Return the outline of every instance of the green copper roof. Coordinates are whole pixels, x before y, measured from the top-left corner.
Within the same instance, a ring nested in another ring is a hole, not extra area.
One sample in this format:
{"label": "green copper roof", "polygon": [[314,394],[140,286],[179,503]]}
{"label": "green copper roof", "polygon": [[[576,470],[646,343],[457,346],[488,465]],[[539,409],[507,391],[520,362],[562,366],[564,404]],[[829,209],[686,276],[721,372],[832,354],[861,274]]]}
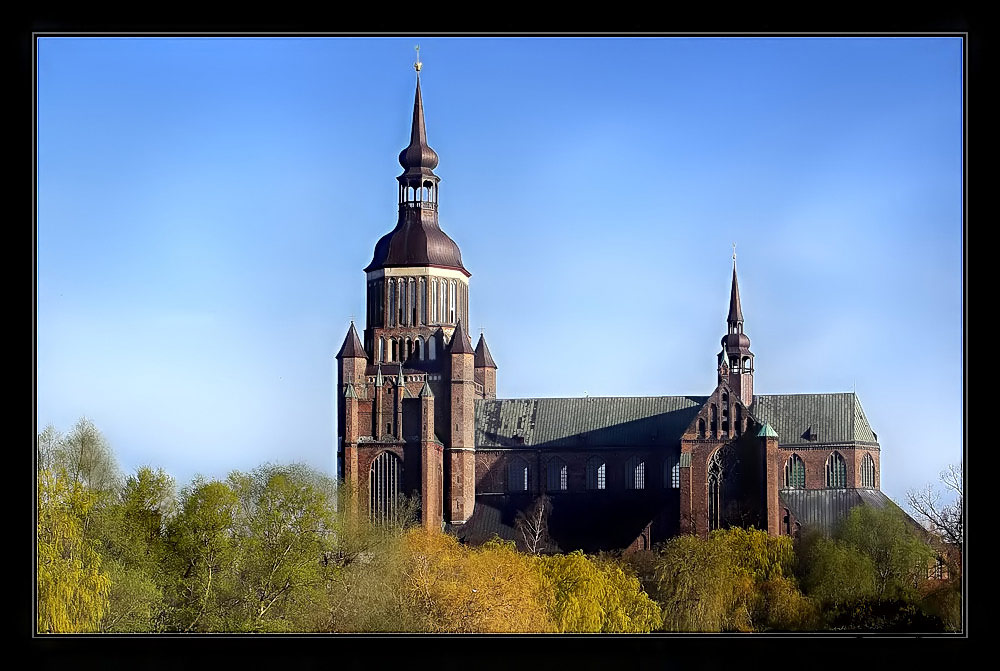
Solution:
{"label": "green copper roof", "polygon": [[345,390],[344,394],[345,398],[358,398],[354,388],[352,384],[348,383]]}
{"label": "green copper roof", "polygon": [[860,443],[877,444],[877,438],[872,430],[856,395],[850,392],[846,393],[814,394],[757,395],[749,409],[759,421],[769,423],[779,436],[781,445],[836,443]]}
{"label": "green copper roof", "polygon": [[773,437],[777,438],[779,436],[770,425],[769,423],[765,422],[761,428],[758,433],[758,437]]}

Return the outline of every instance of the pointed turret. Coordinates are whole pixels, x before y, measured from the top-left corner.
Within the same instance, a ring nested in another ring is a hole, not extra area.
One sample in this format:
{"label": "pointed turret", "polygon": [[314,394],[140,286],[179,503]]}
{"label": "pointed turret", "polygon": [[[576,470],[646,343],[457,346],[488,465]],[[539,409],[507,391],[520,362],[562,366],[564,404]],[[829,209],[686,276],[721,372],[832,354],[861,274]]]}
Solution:
{"label": "pointed turret", "polygon": [[367,358],[367,354],[355,328],[354,321],[351,322],[348,333],[341,348],[336,356],[337,359],[354,358]]}
{"label": "pointed turret", "polygon": [[419,394],[419,398],[433,398],[434,395],[426,379]]}
{"label": "pointed turret", "polygon": [[482,333],[475,349],[475,368],[482,368],[487,367],[496,369],[497,367],[490,353],[483,334]]}
{"label": "pointed turret", "polygon": [[384,384],[381,368],[381,363],[379,363],[377,367],[377,371],[375,381],[375,386],[381,388]]}
{"label": "pointed turret", "polygon": [[451,354],[475,354],[470,341],[463,328],[462,321],[458,320],[456,327],[451,340],[450,349]]}

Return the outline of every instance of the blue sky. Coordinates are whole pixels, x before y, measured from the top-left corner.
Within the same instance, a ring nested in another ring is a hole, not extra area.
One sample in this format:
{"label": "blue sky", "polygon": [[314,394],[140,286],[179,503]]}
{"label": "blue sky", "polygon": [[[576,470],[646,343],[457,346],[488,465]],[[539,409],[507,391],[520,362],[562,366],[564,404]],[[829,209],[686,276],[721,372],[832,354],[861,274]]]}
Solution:
{"label": "blue sky", "polygon": [[882,446],[882,490],[899,501],[962,457],[962,44],[958,38],[52,38],[37,42],[37,422],[66,430],[85,414],[106,434],[126,471],[146,463],[166,468],[183,484],[196,473],[214,476],[268,462],[300,461],[333,472],[335,357],[352,315],[364,316],[364,273],[376,240],[395,224],[397,154],[408,142],[414,80],[414,44],[420,43],[428,141],[440,156],[440,225],[460,246],[470,279],[472,336],[484,329],[498,368],[500,397],[706,394],[712,391],[728,301],[732,243],[736,241],[743,310],[756,359],[756,393],[857,392]]}

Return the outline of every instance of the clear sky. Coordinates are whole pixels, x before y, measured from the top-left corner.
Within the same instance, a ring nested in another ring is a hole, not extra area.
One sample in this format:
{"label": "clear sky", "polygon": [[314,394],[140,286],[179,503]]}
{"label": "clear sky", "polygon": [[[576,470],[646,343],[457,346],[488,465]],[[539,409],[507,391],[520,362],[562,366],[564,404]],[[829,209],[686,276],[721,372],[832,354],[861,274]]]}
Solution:
{"label": "clear sky", "polygon": [[377,239],[395,225],[397,154],[408,143],[414,83],[414,44],[420,43],[428,141],[439,154],[441,227],[458,243],[469,271],[472,338],[483,328],[498,368],[499,397],[709,394],[715,386],[715,364],[728,306],[732,245],[736,241],[745,328],[756,356],[756,393],[857,392],[882,448],[882,490],[898,501],[962,455],[962,46],[959,38],[40,38],[37,68],[37,423],[65,430],[85,415],[107,435],[125,471],[146,464],[165,467],[182,485],[198,472],[213,477],[271,462],[301,461],[333,473],[335,357],[353,314],[364,319],[364,273]]}

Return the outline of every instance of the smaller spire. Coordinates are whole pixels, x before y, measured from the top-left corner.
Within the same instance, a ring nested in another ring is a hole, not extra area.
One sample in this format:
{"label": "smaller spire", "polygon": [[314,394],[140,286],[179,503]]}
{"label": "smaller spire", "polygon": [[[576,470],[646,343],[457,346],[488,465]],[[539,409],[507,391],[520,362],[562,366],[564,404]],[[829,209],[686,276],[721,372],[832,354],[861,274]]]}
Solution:
{"label": "smaller spire", "polygon": [[397,387],[404,387],[405,383],[403,372],[403,366],[400,362],[396,383]]}
{"label": "smaller spire", "polygon": [[337,359],[352,358],[367,358],[367,354],[355,328],[353,320],[352,319],[348,333],[341,348],[336,357]]}
{"label": "smaller spire", "polygon": [[475,357],[474,368],[480,368],[489,367],[495,369],[497,368],[486,343],[483,333],[481,333],[480,338],[475,349]]}
{"label": "smaller spire", "polygon": [[426,379],[419,394],[419,397],[424,398],[433,398],[434,395]]}
{"label": "smaller spire", "polygon": [[729,362],[727,354],[724,348],[719,356],[719,369],[725,368],[728,370],[729,366]]}
{"label": "smaller spire", "polygon": [[344,397],[347,398],[351,398],[356,399],[357,397],[353,384],[348,383],[345,390]]}
{"label": "smaller spire", "polygon": [[450,350],[451,354],[475,354],[471,344],[462,326],[462,321],[458,320],[450,345]]}
{"label": "smaller spire", "polygon": [[377,367],[377,371],[375,383],[375,387],[383,387],[383,380],[381,368],[381,363],[379,363]]}
{"label": "smaller spire", "polygon": [[730,304],[728,318],[728,323],[734,323],[743,322],[737,277],[735,257],[735,245],[734,247],[733,268]]}

